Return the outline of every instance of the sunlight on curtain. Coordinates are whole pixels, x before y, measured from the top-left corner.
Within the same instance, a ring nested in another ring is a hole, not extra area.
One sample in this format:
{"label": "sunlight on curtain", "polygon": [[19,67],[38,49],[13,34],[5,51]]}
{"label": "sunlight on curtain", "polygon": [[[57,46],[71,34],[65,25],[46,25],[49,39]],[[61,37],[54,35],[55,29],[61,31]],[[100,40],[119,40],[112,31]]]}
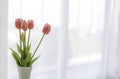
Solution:
{"label": "sunlight on curtain", "polygon": [[[100,74],[102,58],[103,47],[102,49],[103,44],[103,40],[104,22],[104,9],[105,1],[103,0],[70,0],[69,21],[69,33],[70,47],[69,58],[68,63],[74,65],[69,69],[68,70],[68,79],[73,79],[73,78],[78,79],[97,79],[102,76]],[[72,77],[70,76],[69,76],[71,73]],[[77,74],[72,74],[75,73]]]}
{"label": "sunlight on curtain", "polygon": [[[103,38],[103,34],[104,26],[103,28],[104,20],[104,9],[105,1],[103,0],[69,0],[69,4],[68,25],[68,51],[66,61],[67,59],[67,74],[66,72],[67,79],[98,79],[101,75],[101,71],[102,54]],[[8,39],[9,47],[15,47],[15,44],[19,42],[18,37],[18,31],[15,29],[14,22],[16,18],[21,17],[27,20],[29,19],[33,19],[35,23],[35,27],[32,31],[31,37],[32,49],[33,47],[32,52],[33,51],[38,42],[40,37],[41,37],[41,30],[44,24],[44,23],[48,22],[52,26],[52,30],[50,34],[46,36],[40,47],[39,52],[38,50],[37,54],[41,54],[41,56],[37,62],[33,65],[33,69],[31,79],[57,79],[57,71],[59,43],[59,29],[61,28],[60,19],[60,1],[62,0],[10,0],[9,3],[9,28]],[[9,50],[8,59],[9,59],[8,64],[8,78],[11,79],[16,79],[18,78],[17,69],[14,61],[11,55],[10,51]]]}

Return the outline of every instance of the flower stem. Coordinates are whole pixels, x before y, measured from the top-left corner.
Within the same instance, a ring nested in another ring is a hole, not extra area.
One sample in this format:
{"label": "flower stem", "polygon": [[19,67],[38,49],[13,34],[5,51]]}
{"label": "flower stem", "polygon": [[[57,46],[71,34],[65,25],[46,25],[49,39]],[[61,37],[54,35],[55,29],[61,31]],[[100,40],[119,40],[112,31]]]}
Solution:
{"label": "flower stem", "polygon": [[24,31],[24,40],[23,44],[24,52],[24,60],[26,57],[26,31]]}
{"label": "flower stem", "polygon": [[20,46],[22,49],[21,37],[21,30],[19,28],[19,32],[20,42]]}
{"label": "flower stem", "polygon": [[34,56],[40,45],[45,35],[44,33],[41,39],[34,52],[31,58],[31,60]]}
{"label": "flower stem", "polygon": [[26,46],[26,31],[24,32],[25,36],[25,48]]}
{"label": "flower stem", "polygon": [[29,30],[28,38],[27,45],[28,47],[29,43],[30,37],[31,30]]}

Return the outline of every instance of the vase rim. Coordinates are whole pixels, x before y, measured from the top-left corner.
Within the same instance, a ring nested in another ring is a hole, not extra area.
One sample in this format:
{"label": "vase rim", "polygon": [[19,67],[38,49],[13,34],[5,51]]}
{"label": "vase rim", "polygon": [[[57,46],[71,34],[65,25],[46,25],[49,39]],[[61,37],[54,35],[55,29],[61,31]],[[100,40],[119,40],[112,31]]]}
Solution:
{"label": "vase rim", "polygon": [[23,68],[32,68],[32,66],[30,67],[26,67],[18,66],[16,67]]}

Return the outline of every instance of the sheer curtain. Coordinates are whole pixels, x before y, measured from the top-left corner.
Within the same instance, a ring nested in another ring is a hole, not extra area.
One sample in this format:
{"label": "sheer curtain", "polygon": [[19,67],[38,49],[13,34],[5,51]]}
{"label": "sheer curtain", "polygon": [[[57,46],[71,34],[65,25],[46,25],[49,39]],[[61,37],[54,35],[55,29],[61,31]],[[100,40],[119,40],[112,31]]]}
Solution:
{"label": "sheer curtain", "polygon": [[120,27],[120,8],[119,4],[120,6],[120,1],[118,0],[106,0],[106,4],[105,17],[105,24],[104,29],[105,27],[104,32],[105,30],[104,34],[105,32],[104,37],[104,50],[103,55],[104,55],[103,59],[104,65],[103,63],[104,68],[104,72],[103,70],[104,75],[104,79],[119,79],[120,77],[120,64],[119,66],[120,62],[120,58],[119,60],[120,55],[119,52],[120,54],[119,46],[120,48],[119,44],[120,46],[119,40],[120,42],[119,36],[120,38],[119,34],[120,36],[120,29],[119,31]]}
{"label": "sheer curtain", "polygon": [[[27,20],[29,19],[33,19],[35,23],[35,27],[32,31],[31,38],[31,40],[33,51],[41,36],[41,30],[44,24],[44,23],[48,22],[52,27],[51,33],[45,37],[45,38],[41,45],[39,50],[38,50],[37,54],[41,54],[41,56],[37,62],[33,65],[33,69],[31,74],[31,79],[119,79],[120,72],[119,57],[119,39],[119,28],[119,19],[120,15],[119,10],[119,0],[9,0],[8,17],[9,22],[8,23],[8,46],[16,48],[15,45],[18,41],[18,33],[16,29],[15,28],[14,23],[15,19],[19,17],[23,18]],[[17,69],[14,61],[11,55],[10,51],[8,51],[8,79],[18,79]]]}
{"label": "sheer curtain", "polygon": [[0,0],[0,79],[7,79],[7,48],[8,50],[7,45],[7,33],[8,29],[7,31],[8,27],[7,29],[8,23],[8,1],[6,0]]}

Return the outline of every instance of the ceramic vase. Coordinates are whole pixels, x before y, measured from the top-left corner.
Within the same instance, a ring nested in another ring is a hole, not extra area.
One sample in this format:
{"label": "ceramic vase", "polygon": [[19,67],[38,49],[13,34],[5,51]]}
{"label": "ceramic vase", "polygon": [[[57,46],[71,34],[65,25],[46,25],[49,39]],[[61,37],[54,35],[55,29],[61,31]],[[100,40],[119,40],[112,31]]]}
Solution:
{"label": "ceramic vase", "polygon": [[32,67],[19,67],[18,65],[17,69],[18,67],[18,71],[19,79],[30,79]]}

